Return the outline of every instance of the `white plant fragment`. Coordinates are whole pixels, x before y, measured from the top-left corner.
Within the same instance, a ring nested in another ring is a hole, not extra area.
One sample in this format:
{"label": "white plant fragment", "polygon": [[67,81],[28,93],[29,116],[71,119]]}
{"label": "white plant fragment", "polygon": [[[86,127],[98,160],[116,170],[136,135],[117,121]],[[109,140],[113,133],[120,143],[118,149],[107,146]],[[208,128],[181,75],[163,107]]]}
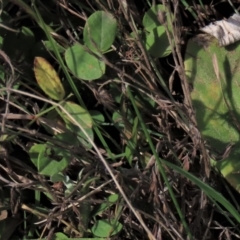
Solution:
{"label": "white plant fragment", "polygon": [[229,18],[228,19],[214,22],[200,29],[200,30],[213,36],[218,39],[219,45],[222,46],[226,46],[236,42],[240,40],[240,15],[236,14],[235,14]]}

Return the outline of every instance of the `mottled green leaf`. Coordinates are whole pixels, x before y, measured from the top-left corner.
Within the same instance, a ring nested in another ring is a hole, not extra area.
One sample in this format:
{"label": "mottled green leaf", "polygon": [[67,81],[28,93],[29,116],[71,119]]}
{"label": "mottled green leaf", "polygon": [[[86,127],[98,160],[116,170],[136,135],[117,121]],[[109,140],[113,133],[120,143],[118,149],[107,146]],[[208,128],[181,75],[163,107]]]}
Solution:
{"label": "mottled green leaf", "polygon": [[236,43],[224,48],[219,47],[217,40],[206,35],[200,35],[189,42],[186,50],[185,63],[185,69],[187,77],[193,89],[191,95],[193,106],[196,112],[196,117],[199,129],[204,139],[207,143],[211,150],[212,154],[221,156],[224,152],[228,144],[236,144],[226,159],[216,162],[215,164],[224,176],[236,190],[240,191],[240,163],[239,159],[240,153],[240,141],[239,137],[240,127],[240,73],[239,69],[240,57],[240,44]]}

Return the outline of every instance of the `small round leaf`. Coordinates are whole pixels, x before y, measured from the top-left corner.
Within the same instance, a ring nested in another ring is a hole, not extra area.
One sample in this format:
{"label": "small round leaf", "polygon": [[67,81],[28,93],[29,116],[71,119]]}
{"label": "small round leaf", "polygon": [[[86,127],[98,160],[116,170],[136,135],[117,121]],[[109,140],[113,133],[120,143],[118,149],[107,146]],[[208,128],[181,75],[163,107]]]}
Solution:
{"label": "small round leaf", "polygon": [[[66,102],[65,102],[63,106],[66,111],[81,125],[85,128],[92,128],[92,118],[88,111],[77,104],[72,102],[68,102],[70,101]],[[63,112],[63,118],[68,122],[72,122],[74,125],[74,123],[69,117],[66,113]]]}
{"label": "small round leaf", "polygon": [[157,26],[159,27],[154,28],[147,33],[145,42],[146,48],[153,57],[157,57],[159,58],[169,56],[167,55],[171,54],[171,47],[170,47],[167,35],[165,31],[165,27],[161,26]]}
{"label": "small round leaf", "polygon": [[89,47],[93,52],[97,52],[98,50],[102,52],[104,52],[109,49],[112,44],[113,43],[116,36],[117,30],[117,22],[113,15],[107,12],[103,11],[96,11],[88,18],[84,27],[83,36],[85,45]]}
{"label": "small round leaf", "polygon": [[158,19],[158,14],[166,15],[167,26],[170,31],[172,30],[172,26],[171,22],[173,21],[174,17],[172,13],[166,9],[164,5],[159,4],[151,7],[145,14],[143,20],[143,27],[144,25],[145,29],[150,30],[157,27],[158,26],[162,25],[161,24]]}
{"label": "small round leaf", "polygon": [[112,236],[120,232],[123,226],[122,225],[120,222],[113,223],[113,221],[102,220],[98,220],[94,225],[91,230],[92,230],[93,234],[98,237],[107,237]]}
{"label": "small round leaf", "polygon": [[93,80],[98,79],[104,75],[105,71],[105,66],[104,62],[99,60],[94,56],[86,51],[82,45],[78,44],[76,44],[67,49],[65,53],[65,60],[68,67],[73,74],[78,78],[85,80]]}

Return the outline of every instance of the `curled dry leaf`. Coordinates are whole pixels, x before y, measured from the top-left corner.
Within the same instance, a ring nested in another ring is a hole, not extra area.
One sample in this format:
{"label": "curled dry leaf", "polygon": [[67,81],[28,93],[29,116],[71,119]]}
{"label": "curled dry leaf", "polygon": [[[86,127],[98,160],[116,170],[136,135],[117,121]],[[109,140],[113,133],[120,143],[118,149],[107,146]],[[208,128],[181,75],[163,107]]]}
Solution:
{"label": "curled dry leaf", "polygon": [[226,46],[231,44],[240,40],[240,15],[236,14],[235,14],[229,18],[225,20],[225,19],[211,23],[208,25],[200,29],[202,31],[211,35],[218,39],[219,45],[222,46]]}

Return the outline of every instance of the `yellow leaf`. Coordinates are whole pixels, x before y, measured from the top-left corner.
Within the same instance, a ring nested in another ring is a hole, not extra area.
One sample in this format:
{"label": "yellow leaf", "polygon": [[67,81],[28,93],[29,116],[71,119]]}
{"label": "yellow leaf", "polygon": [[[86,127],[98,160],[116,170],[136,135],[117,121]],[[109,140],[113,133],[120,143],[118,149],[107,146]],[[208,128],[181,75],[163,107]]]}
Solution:
{"label": "yellow leaf", "polygon": [[35,57],[34,62],[34,69],[35,77],[41,89],[51,98],[55,100],[61,100],[63,99],[65,95],[65,91],[56,71],[55,70],[49,62],[45,59],[41,57]]}

